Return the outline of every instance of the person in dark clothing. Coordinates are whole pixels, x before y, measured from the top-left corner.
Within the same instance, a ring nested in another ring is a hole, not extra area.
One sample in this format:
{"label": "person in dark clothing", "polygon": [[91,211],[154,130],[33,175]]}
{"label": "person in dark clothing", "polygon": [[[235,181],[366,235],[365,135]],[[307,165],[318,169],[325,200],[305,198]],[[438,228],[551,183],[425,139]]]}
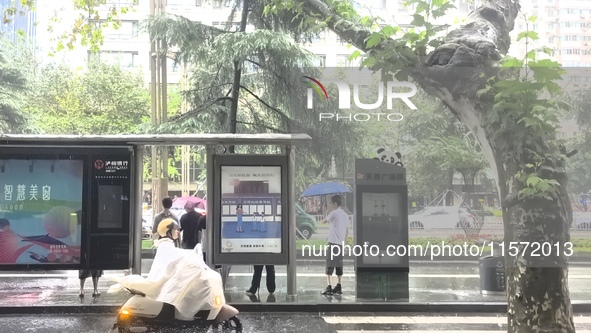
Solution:
{"label": "person in dark clothing", "polygon": [[[178,223],[179,221],[176,215],[170,211],[173,203],[172,199],[166,196],[162,201],[163,210],[158,214],[154,218],[152,231],[154,240],[158,239],[159,235],[158,234],[157,229],[160,223],[165,219],[169,218],[173,220]],[[155,213],[155,208],[154,211]]]}
{"label": "person in dark clothing", "polygon": [[272,294],[274,293],[276,288],[275,277],[275,269],[274,265],[254,265],[254,273],[250,288],[245,292],[250,296],[255,295],[259,288],[260,288],[260,284],[261,280],[263,267],[265,267],[266,271],[266,286],[269,293]]}
{"label": "person in dark clothing", "polygon": [[87,269],[83,270],[79,270],[80,289],[79,293],[79,297],[84,297],[84,287],[86,280],[88,277],[92,277],[93,285],[94,290],[92,296],[96,297],[100,296],[100,292],[98,291],[98,287],[99,279],[103,274],[103,270],[94,270]]}
{"label": "person in dark clothing", "polygon": [[182,242],[182,248],[187,249],[194,249],[199,242],[199,223],[202,216],[201,214],[195,211],[195,204],[192,202],[187,202],[184,207],[186,212],[180,219],[180,225],[183,231]]}

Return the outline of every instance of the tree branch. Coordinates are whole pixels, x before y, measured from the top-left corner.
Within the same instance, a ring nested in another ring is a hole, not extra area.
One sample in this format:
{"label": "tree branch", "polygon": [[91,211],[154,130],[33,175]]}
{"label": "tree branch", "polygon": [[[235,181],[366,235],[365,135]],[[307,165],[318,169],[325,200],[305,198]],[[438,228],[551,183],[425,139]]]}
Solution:
{"label": "tree branch", "polygon": [[352,22],[346,19],[337,13],[329,6],[321,0],[304,0],[303,11],[310,16],[315,17],[322,21],[326,21],[328,27],[343,39],[352,44],[359,49],[365,52],[370,51],[366,46],[366,40],[371,35],[371,31],[358,27]]}
{"label": "tree branch", "polygon": [[280,110],[274,107],[273,107],[266,102],[265,101],[243,85],[240,85],[240,88],[245,90],[252,96],[267,107],[273,111],[274,111],[280,115],[285,120],[290,120],[290,117],[286,115]]}
{"label": "tree branch", "polygon": [[232,83],[230,82],[225,83],[216,85],[209,86],[204,88],[196,89],[188,89],[184,91],[189,91],[193,92],[200,91],[208,89],[211,89],[227,85],[231,85]]}
{"label": "tree branch", "polygon": [[290,133],[283,130],[276,128],[268,126],[255,123],[245,122],[241,121],[237,121],[237,123],[248,125],[251,125],[264,128],[272,131],[275,133],[280,133],[285,134]]}
{"label": "tree branch", "polygon": [[169,119],[169,123],[177,120],[184,120],[193,116],[207,109],[217,102],[225,100],[230,100],[233,98],[229,97],[220,97],[215,99],[208,103],[205,103],[206,105],[198,109],[193,110],[186,112],[186,113],[175,116]]}

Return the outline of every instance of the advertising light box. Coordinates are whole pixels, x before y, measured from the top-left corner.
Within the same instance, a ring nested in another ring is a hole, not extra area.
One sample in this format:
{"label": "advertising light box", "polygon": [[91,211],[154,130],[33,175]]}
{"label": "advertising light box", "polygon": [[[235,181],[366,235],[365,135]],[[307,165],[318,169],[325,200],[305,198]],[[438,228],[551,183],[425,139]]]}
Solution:
{"label": "advertising light box", "polygon": [[281,253],[281,243],[282,218],[279,208],[281,204],[281,168],[276,166],[222,166],[221,170],[222,186],[222,223],[221,241],[223,253],[242,253],[246,252],[269,253]]}
{"label": "advertising light box", "polygon": [[10,146],[0,146],[0,270],[68,270],[91,269],[103,270],[126,269],[130,267],[133,247],[133,227],[131,215],[132,181],[132,150],[125,146],[98,147]]}
{"label": "advertising light box", "polygon": [[29,264],[80,264],[82,235],[81,226],[81,217],[83,198],[83,160],[17,159],[0,159],[0,184],[2,191],[0,198],[0,265]]}
{"label": "advertising light box", "polygon": [[215,163],[215,200],[213,216],[215,245],[214,257],[215,263],[240,264],[287,264],[288,228],[289,224],[286,199],[287,195],[287,156],[273,155],[216,155],[214,159]]}

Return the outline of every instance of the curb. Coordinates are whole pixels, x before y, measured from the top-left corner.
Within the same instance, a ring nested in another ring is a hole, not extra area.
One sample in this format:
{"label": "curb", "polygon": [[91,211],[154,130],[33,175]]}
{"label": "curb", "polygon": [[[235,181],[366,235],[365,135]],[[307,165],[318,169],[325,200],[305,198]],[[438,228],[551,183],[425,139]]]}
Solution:
{"label": "curb", "polygon": [[[428,303],[377,303],[329,303],[317,304],[311,303],[307,304],[287,303],[252,303],[230,304],[243,313],[259,313],[263,312],[284,313],[329,313],[333,312],[364,313],[413,313],[417,314],[426,313],[474,313],[478,314],[487,313],[507,314],[507,304],[499,302],[479,303],[438,302]],[[52,306],[8,307],[0,307],[0,315],[36,314],[87,314],[91,313],[116,314],[120,307],[111,305],[81,306],[56,305]],[[585,304],[572,304],[574,313],[591,313],[591,303]]]}

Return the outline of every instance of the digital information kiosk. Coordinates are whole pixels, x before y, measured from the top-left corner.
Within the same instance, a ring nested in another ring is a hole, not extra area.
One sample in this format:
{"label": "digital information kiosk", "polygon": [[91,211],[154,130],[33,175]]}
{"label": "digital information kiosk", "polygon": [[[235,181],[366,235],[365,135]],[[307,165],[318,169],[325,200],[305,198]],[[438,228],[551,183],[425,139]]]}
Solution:
{"label": "digital information kiosk", "polygon": [[355,256],[356,282],[357,297],[365,299],[402,300],[408,301],[409,295],[409,256],[404,249],[408,249],[408,197],[405,168],[373,159],[356,159],[355,166],[355,244],[357,248],[364,248],[364,254]]}

